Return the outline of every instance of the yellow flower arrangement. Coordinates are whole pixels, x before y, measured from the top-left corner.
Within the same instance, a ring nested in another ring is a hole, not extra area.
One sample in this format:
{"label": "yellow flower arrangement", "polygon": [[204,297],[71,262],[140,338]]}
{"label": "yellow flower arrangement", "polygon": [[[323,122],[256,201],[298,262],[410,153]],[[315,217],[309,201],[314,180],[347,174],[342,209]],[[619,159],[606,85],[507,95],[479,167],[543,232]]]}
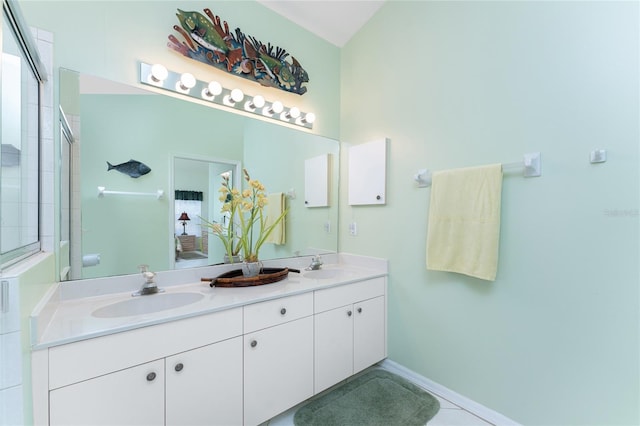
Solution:
{"label": "yellow flower arrangement", "polygon": [[230,221],[228,226],[225,230],[220,224],[205,222],[205,226],[209,227],[212,233],[218,236],[225,248],[226,253],[230,260],[241,252],[243,261],[248,262],[255,262],[259,260],[259,250],[277,225],[287,215],[287,209],[277,219],[269,221],[263,210],[267,203],[267,197],[264,185],[259,181],[251,178],[247,170],[243,169],[244,178],[248,187],[241,191],[232,187],[228,176],[223,176],[223,181],[220,190],[220,201],[224,203],[220,212],[228,212],[230,216]]}

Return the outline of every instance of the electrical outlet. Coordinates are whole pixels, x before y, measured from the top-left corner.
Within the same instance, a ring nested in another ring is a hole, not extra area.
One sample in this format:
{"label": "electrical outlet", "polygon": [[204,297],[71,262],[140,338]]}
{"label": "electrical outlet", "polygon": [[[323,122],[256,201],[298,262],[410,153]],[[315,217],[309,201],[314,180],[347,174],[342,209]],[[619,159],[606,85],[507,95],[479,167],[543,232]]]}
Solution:
{"label": "electrical outlet", "polygon": [[349,231],[351,236],[356,236],[357,234],[357,226],[356,222],[351,222],[349,225]]}
{"label": "electrical outlet", "polygon": [[326,221],[324,224],[324,229],[327,234],[331,233],[331,223],[330,221]]}

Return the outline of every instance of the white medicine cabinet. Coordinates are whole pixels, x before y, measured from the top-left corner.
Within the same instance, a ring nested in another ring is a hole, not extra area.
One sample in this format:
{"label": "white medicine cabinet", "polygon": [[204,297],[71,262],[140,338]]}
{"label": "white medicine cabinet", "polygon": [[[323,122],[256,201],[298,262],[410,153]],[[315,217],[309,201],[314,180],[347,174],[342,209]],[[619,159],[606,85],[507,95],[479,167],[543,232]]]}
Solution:
{"label": "white medicine cabinet", "polygon": [[305,207],[325,207],[329,206],[329,186],[330,154],[323,154],[318,156],[311,158],[305,160]]}
{"label": "white medicine cabinet", "polygon": [[388,139],[384,139],[378,140],[350,147],[348,151],[348,195],[349,205],[377,205],[386,203],[386,161]]}

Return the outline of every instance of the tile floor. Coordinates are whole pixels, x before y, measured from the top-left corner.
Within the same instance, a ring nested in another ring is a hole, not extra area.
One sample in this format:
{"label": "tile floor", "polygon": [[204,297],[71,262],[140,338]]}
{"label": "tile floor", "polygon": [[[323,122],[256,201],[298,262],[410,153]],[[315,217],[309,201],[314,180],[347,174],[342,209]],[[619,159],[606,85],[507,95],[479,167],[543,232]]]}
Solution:
{"label": "tile floor", "polygon": [[[432,392],[429,392],[437,398],[440,404],[440,409],[436,415],[428,423],[429,426],[489,426],[493,424],[480,418]],[[295,413],[298,408],[305,404],[303,403],[279,415],[260,426],[291,426],[294,424],[293,419]],[[416,383],[417,387],[421,385]]]}

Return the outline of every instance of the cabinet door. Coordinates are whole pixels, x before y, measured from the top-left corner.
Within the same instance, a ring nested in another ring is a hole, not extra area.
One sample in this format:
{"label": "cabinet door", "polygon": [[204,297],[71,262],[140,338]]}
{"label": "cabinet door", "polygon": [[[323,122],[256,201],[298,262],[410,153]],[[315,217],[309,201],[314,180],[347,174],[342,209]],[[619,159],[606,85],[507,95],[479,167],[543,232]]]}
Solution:
{"label": "cabinet door", "polygon": [[384,296],[375,298],[354,304],[354,373],[358,372],[371,365],[383,359],[386,353],[385,322],[385,309]]}
{"label": "cabinet door", "polygon": [[164,360],[158,360],[57,389],[50,391],[50,425],[103,425],[107,426],[124,425],[164,425]]}
{"label": "cabinet door", "polygon": [[249,425],[260,424],[313,395],[313,316],[304,318],[248,334],[244,336],[244,424]]}
{"label": "cabinet door", "polygon": [[0,334],[0,389],[17,386],[22,383],[22,361],[21,338],[21,333],[19,331],[6,334]]}
{"label": "cabinet door", "polygon": [[227,340],[166,358],[166,426],[199,425],[242,425],[242,336]]}
{"label": "cabinet door", "polygon": [[23,420],[23,390],[22,386],[17,386],[0,390],[0,426],[12,426],[25,424]]}
{"label": "cabinet door", "polygon": [[353,305],[348,305],[315,315],[315,346],[314,389],[316,394],[353,374]]}

